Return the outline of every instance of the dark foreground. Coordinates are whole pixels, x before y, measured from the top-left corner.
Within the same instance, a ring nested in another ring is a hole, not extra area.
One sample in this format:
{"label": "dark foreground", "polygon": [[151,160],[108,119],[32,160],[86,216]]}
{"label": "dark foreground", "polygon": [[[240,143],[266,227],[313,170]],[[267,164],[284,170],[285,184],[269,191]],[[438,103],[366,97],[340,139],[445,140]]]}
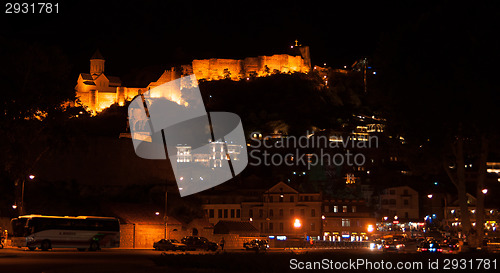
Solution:
{"label": "dark foreground", "polygon": [[45,252],[37,251],[33,252],[16,249],[5,249],[0,251],[0,272],[4,273],[25,272],[52,273],[69,272],[73,273],[86,272],[143,272],[147,273],[168,272],[304,272],[316,271],[329,272],[333,271],[350,272],[384,271],[389,270],[393,272],[434,272],[447,271],[470,272],[498,272],[500,267],[500,254],[484,253],[438,254],[404,253],[385,253],[365,249],[355,250],[272,250],[265,253],[260,253],[240,251],[220,252],[202,252],[174,253],[170,252],[166,255],[152,250],[105,250],[98,252],[79,252],[71,250],[57,250]]}

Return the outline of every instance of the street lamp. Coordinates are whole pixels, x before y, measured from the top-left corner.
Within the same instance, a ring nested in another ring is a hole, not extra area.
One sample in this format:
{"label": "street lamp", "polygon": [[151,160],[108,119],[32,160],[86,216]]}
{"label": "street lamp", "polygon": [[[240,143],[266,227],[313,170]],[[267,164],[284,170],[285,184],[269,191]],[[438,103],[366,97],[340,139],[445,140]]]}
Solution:
{"label": "street lamp", "polygon": [[[19,209],[19,214],[22,215],[24,214],[24,191],[25,183],[26,179],[23,179],[22,182],[21,197],[21,201]],[[35,176],[36,175],[31,174],[27,176],[30,180],[34,180]],[[15,205],[12,207],[15,209],[17,208],[17,205]],[[14,207],[15,206],[15,208]]]}
{"label": "street lamp", "polygon": [[480,191],[484,194],[487,194],[488,193],[488,189],[485,188]]}
{"label": "street lamp", "polygon": [[300,220],[301,219],[296,218],[294,221],[293,226],[296,230],[297,231],[296,236],[299,237],[299,229],[301,228],[302,224]]}
{"label": "street lamp", "polygon": [[298,229],[299,228],[302,226],[300,219],[295,219],[293,226]]}
{"label": "street lamp", "polygon": [[370,224],[369,226],[368,224],[367,231],[370,233],[374,231],[374,226]]}
{"label": "street lamp", "polygon": [[[444,204],[444,224],[447,225],[447,217],[448,219],[447,214],[448,214],[447,209],[447,201],[446,196],[447,195],[443,196]],[[433,197],[433,194],[429,194],[426,196],[430,199],[434,198]]]}

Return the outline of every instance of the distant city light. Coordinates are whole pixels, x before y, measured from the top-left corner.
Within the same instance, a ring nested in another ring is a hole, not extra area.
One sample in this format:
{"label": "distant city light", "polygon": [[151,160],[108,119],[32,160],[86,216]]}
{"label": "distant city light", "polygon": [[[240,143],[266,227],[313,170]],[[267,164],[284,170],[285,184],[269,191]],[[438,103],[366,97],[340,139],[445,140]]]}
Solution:
{"label": "distant city light", "polygon": [[434,198],[433,197],[433,194],[429,194],[426,196],[430,199]]}
{"label": "distant city light", "polygon": [[155,212],[155,215],[158,215],[156,216],[160,215],[160,212]]}
{"label": "distant city light", "polygon": [[36,176],[32,174],[28,176],[29,178],[29,179],[33,180],[35,177]]}
{"label": "distant city light", "polygon": [[483,188],[481,192],[484,194],[487,194],[488,193],[488,189],[485,188],[484,190]]}
{"label": "distant city light", "polygon": [[15,204],[13,205],[12,206],[13,209],[17,209],[17,205]]}

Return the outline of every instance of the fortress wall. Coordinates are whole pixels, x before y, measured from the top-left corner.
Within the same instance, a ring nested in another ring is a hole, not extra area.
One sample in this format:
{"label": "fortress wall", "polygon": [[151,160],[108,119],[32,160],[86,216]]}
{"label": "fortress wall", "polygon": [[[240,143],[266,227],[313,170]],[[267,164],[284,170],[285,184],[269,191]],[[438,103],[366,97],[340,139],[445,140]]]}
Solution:
{"label": "fortress wall", "polygon": [[98,97],[98,102],[96,105],[96,110],[99,111],[103,110],[103,109],[107,108],[116,102],[115,100],[116,98],[116,92],[98,92],[100,91],[96,92],[96,96]]}
{"label": "fortress wall", "polygon": [[196,75],[197,79],[208,79],[209,77],[208,73],[209,69],[209,60],[193,60],[192,65],[192,70],[195,75]]}
{"label": "fortress wall", "polygon": [[[248,57],[242,60],[226,59],[218,59],[214,58],[202,60],[193,60],[192,65],[192,71],[198,79],[216,80],[225,78],[224,70],[228,68],[232,80],[237,80],[243,77],[247,77],[256,72],[258,76],[267,76],[266,69],[266,65],[269,69],[268,73],[273,73],[276,69],[282,73],[297,72],[307,73],[311,69],[308,65],[308,61],[303,59],[301,56],[293,56],[286,54],[277,54],[270,56]],[[189,66],[184,70],[190,72]]]}

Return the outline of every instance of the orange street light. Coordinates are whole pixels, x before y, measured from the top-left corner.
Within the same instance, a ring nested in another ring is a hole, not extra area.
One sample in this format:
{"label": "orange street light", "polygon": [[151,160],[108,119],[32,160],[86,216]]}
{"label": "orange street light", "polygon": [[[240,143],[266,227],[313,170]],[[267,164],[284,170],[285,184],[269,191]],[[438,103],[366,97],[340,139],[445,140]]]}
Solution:
{"label": "orange street light", "polygon": [[302,225],[300,220],[299,219],[295,219],[293,226],[296,228],[300,228]]}
{"label": "orange street light", "polygon": [[374,231],[374,226],[370,224],[369,226],[368,224],[367,231],[371,233],[372,232]]}

